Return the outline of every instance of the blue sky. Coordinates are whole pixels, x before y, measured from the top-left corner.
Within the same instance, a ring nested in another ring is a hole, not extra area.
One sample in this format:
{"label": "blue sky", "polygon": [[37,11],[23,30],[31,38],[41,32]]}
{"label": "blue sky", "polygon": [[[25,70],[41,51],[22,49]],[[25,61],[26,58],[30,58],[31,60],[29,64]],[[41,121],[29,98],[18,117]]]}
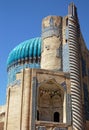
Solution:
{"label": "blue sky", "polygon": [[0,71],[1,69],[0,76],[0,105],[1,105],[5,104],[6,98],[7,79],[6,63],[9,52],[16,46],[21,42],[28,39],[35,37],[37,37],[41,35],[41,22],[43,18],[49,15],[54,15],[63,16],[67,15],[68,9],[67,10],[68,5],[70,2],[74,2],[77,7],[78,11],[78,15],[82,32],[86,43],[88,48],[89,48],[89,0],[84,1],[84,0],[43,0],[0,0]]}

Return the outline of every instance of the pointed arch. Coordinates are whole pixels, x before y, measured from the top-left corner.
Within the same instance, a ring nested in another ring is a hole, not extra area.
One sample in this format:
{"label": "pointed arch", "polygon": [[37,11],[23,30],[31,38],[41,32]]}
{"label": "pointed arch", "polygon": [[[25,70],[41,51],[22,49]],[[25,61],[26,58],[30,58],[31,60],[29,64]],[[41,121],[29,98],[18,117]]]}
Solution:
{"label": "pointed arch", "polygon": [[[65,95],[64,97],[65,93],[65,89],[64,89],[61,84],[57,83],[57,81],[56,80],[52,78],[52,79],[45,80],[39,84],[38,88],[37,86],[38,91],[37,104],[37,110],[39,110],[39,120],[46,121],[56,121],[56,117],[57,119],[57,123],[58,121],[63,122],[63,115],[64,111],[63,113],[64,107],[63,109],[64,105],[64,103],[65,97],[64,99]],[[54,116],[54,113],[56,114]],[[55,112],[58,112],[58,113],[56,113]],[[57,114],[59,113],[60,113],[61,114]]]}

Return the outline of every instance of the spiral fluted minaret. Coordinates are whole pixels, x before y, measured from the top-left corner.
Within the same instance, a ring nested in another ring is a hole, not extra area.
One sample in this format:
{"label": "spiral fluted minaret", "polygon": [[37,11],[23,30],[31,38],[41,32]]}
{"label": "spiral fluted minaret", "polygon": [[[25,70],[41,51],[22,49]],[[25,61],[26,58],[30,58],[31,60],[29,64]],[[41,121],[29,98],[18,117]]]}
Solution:
{"label": "spiral fluted minaret", "polygon": [[75,8],[74,4],[70,4],[72,5],[69,5],[69,24],[68,22],[69,30],[69,57],[70,67],[70,71],[71,87],[71,96],[72,108],[72,112],[73,126],[73,130],[83,130],[83,122],[82,107],[81,92],[80,76],[80,61],[79,50],[80,52],[79,47],[79,39],[80,31],[77,15],[76,10],[76,6]]}

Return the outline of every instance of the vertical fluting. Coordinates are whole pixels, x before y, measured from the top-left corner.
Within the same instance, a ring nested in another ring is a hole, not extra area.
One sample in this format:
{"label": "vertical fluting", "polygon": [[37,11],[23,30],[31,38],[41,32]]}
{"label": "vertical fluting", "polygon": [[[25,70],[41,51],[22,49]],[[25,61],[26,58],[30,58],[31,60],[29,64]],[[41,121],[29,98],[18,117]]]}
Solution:
{"label": "vertical fluting", "polygon": [[71,86],[71,94],[72,108],[72,112],[73,126],[73,130],[83,130],[83,123],[82,108],[81,92],[80,77],[80,61],[79,57],[80,59],[79,53],[80,49],[79,51],[79,37],[80,31],[77,17],[71,16],[69,16],[69,26],[68,24],[69,28],[69,54],[70,70]]}

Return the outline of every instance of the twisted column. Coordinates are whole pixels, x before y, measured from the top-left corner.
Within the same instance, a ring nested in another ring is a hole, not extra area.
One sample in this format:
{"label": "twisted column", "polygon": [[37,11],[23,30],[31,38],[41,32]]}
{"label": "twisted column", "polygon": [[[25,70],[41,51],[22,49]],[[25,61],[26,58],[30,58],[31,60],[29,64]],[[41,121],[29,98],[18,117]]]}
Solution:
{"label": "twisted column", "polygon": [[80,31],[77,17],[69,16],[69,26],[68,24],[69,28],[69,54],[70,70],[71,86],[71,92],[72,108],[72,112],[73,126],[73,130],[83,130],[83,122],[82,107],[81,93],[80,78],[80,66],[79,51],[80,51],[79,48],[79,37]]}

